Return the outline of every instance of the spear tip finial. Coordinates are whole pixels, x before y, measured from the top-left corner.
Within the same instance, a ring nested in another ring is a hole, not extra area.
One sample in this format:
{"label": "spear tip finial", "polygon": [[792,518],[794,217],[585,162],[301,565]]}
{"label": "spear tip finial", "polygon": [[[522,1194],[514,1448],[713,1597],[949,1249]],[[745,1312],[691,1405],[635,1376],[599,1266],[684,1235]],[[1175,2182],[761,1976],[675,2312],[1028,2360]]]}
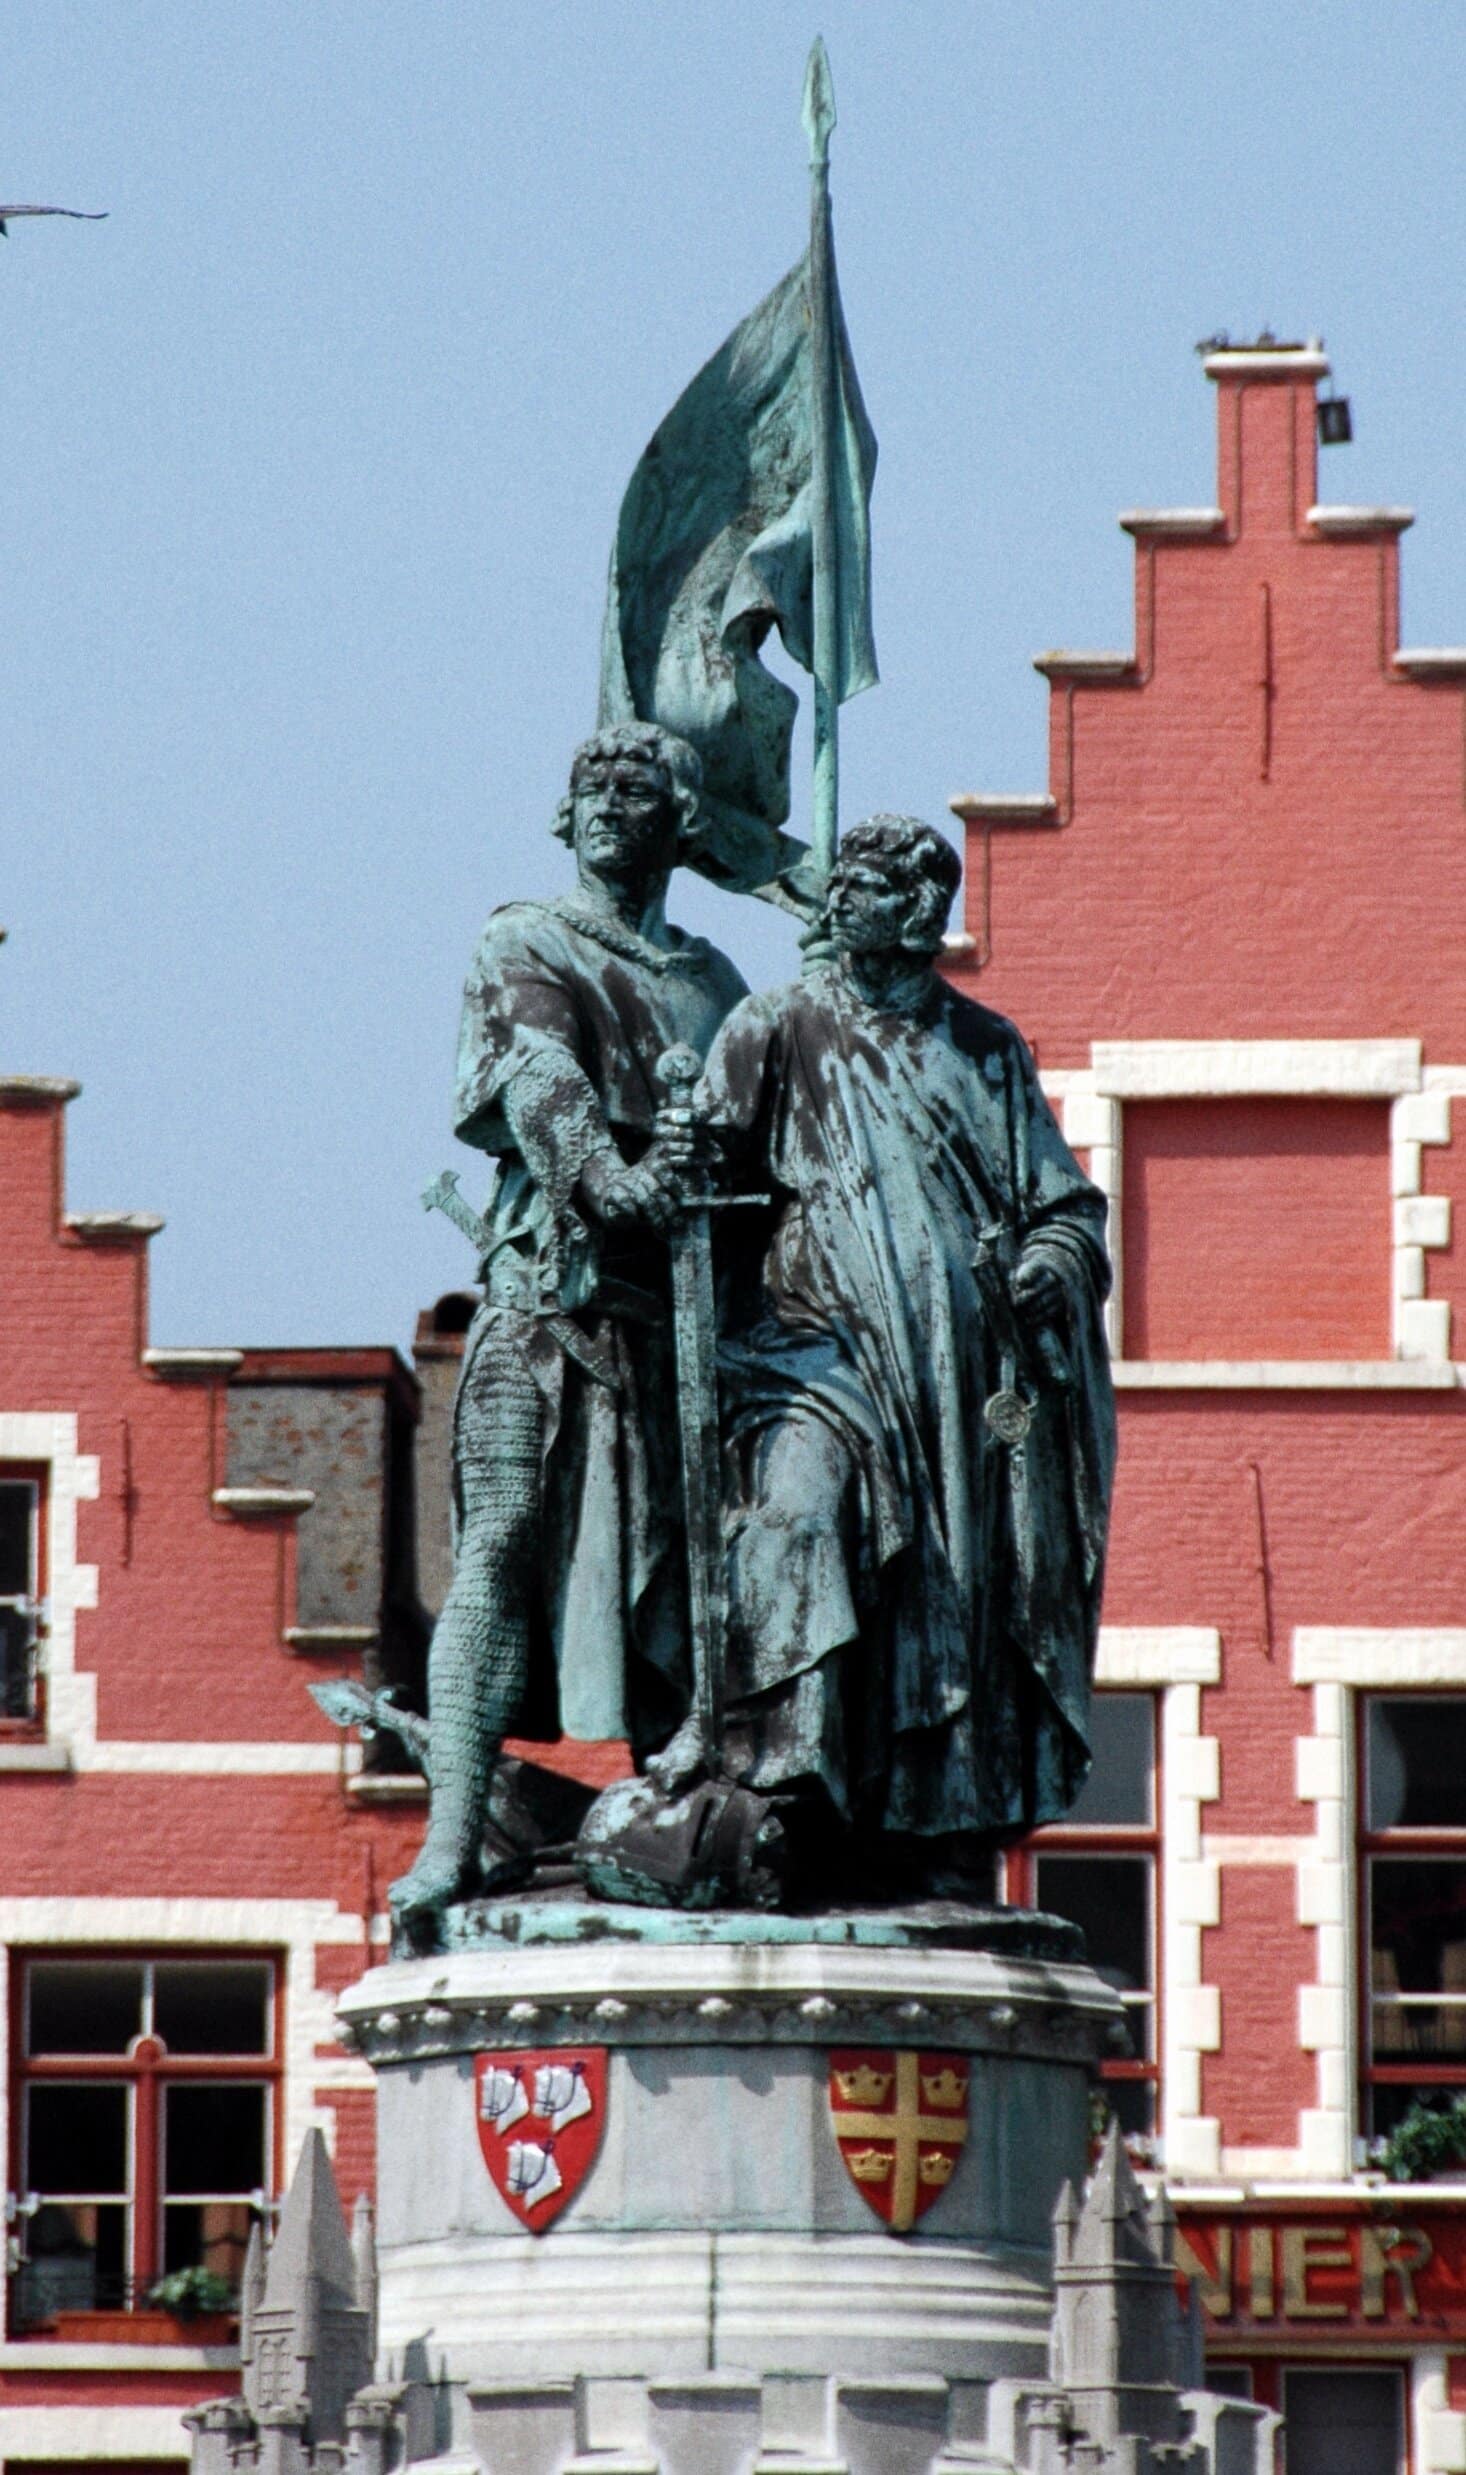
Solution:
{"label": "spear tip finial", "polygon": [[827,166],[830,134],[837,122],[829,58],[823,38],[817,34],[808,56],[802,104],[802,121],[810,146],[811,169],[818,171]]}

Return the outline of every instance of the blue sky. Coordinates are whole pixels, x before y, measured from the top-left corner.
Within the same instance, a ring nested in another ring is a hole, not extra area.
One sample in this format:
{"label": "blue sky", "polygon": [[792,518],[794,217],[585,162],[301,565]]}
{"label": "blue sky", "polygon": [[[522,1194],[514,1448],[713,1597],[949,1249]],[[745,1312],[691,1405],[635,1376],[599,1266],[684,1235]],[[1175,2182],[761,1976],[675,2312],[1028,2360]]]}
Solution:
{"label": "blue sky", "polygon": [[[406,1340],[417,1308],[468,1270],[461,1239],[418,1209],[420,1187],[455,1156],[448,1111],[459,988],[479,924],[496,902],[565,882],[565,856],[546,832],[571,749],[592,719],[605,562],[621,493],[646,438],[696,367],[802,249],[807,195],[798,99],[809,38],[824,30],[840,109],[833,172],[845,310],[882,455],[874,509],[879,688],[845,709],[844,815],[897,805],[942,820],[951,791],[1045,788],[1042,645],[1129,645],[1130,551],[1113,518],[1126,505],[1204,502],[1213,492],[1212,397],[1190,347],[1213,330],[1325,335],[1357,437],[1323,461],[1326,498],[1408,503],[1404,637],[1419,645],[1466,638],[1461,379],[1466,22],[1438,0],[1232,0],[856,5],[370,0],[10,0],[0,194],[110,209],[106,224],[19,223],[0,246],[3,840],[0,1071],[76,1074],[86,1090],[70,1114],[73,1207],[155,1209],[154,1337],[171,1343]],[[755,982],[789,976],[793,943],[774,914],[682,882],[673,913],[724,942]],[[806,759],[796,755],[796,830],[807,821]]]}

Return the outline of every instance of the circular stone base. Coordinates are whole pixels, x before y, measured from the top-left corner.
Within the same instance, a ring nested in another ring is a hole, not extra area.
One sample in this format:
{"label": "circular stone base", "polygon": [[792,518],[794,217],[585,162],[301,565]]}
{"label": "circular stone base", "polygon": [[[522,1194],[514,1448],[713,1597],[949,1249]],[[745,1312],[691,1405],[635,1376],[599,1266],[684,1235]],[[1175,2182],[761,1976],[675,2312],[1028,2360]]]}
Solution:
{"label": "circular stone base", "polygon": [[[530,1897],[480,1905],[475,1947],[371,1970],[341,2003],[342,2033],[378,2072],[380,2344],[397,2363],[422,2344],[456,2386],[611,2375],[656,2380],[705,2373],[1043,2377],[1051,2296],[1049,2220],[1060,2183],[1085,2171],[1090,2069],[1124,2035],[1119,2000],[1076,1955],[1072,1929],[1013,1911],[965,1911],[948,1903],[814,1920],[732,1914],[695,1917]],[[831,2056],[852,2049],[911,2092],[945,2070],[966,2089],[965,2136],[951,2143],[950,2174],[909,2232],[892,2234],[845,2163],[831,2110]],[[502,2197],[484,2153],[504,2162],[505,2140],[480,2122],[478,2054],[533,2077],[537,2061],[581,2062],[597,2111],[555,2139],[571,2189],[541,2233]]]}

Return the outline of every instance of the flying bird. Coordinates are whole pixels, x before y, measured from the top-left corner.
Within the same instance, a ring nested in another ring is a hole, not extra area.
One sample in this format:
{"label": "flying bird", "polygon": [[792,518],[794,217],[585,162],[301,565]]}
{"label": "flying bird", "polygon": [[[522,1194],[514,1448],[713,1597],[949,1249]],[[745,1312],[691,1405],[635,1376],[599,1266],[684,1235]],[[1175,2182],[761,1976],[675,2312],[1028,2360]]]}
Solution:
{"label": "flying bird", "polygon": [[12,218],[61,215],[70,219],[93,220],[106,219],[107,211],[93,212],[46,205],[24,204],[0,205],[0,237],[7,236],[7,221]]}

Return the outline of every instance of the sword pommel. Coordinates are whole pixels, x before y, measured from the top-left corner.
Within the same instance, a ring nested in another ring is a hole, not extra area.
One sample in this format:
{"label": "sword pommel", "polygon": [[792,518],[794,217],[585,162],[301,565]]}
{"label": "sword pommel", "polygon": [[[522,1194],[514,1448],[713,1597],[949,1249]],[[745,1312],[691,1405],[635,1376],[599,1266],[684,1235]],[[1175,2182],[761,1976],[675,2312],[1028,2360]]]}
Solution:
{"label": "sword pommel", "polygon": [[703,1073],[703,1064],[696,1051],[684,1042],[668,1048],[657,1061],[656,1077],[667,1091],[673,1105],[687,1105],[692,1091]]}
{"label": "sword pommel", "polygon": [[425,1211],[436,1209],[446,1210],[457,1191],[457,1176],[453,1171],[445,1169],[422,1193],[421,1202]]}

